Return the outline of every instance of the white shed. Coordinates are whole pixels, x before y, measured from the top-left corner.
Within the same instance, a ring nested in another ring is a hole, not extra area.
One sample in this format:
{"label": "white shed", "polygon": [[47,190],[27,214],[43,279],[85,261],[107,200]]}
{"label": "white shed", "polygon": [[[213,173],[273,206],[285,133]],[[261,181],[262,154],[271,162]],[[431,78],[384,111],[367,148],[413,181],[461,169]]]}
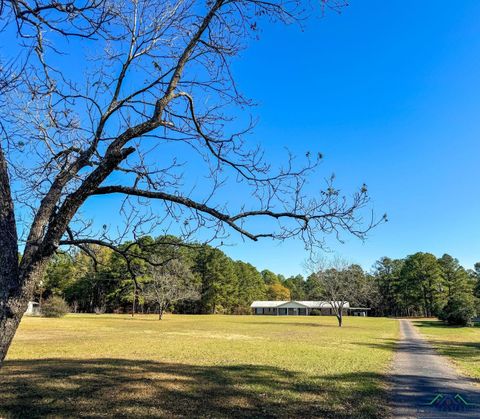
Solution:
{"label": "white shed", "polygon": [[37,316],[41,314],[40,311],[40,306],[38,302],[30,301],[28,303],[28,307],[25,313],[25,315],[32,316]]}

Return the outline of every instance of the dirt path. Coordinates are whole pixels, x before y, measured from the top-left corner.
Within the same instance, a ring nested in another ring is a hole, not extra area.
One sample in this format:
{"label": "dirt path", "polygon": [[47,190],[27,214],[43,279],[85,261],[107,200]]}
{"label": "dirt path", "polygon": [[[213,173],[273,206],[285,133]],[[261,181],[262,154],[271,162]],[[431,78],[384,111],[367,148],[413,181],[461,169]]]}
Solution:
{"label": "dirt path", "polygon": [[437,354],[429,343],[422,337],[409,320],[400,320],[401,334],[402,339],[398,347],[394,360],[392,372],[392,396],[393,418],[480,418],[480,387],[475,386],[472,382],[458,373],[447,359]]}

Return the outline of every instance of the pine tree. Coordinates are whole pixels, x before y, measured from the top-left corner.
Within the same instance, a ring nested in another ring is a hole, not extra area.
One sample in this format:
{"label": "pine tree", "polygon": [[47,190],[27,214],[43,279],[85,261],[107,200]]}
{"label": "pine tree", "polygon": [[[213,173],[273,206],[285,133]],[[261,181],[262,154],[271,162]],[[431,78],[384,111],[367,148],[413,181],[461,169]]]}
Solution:
{"label": "pine tree", "polygon": [[408,256],[405,260],[401,273],[402,278],[410,291],[408,295],[410,302],[414,302],[419,305],[425,316],[430,317],[439,313],[443,305],[442,303],[445,297],[441,270],[436,258],[433,254],[419,252],[415,254]]}

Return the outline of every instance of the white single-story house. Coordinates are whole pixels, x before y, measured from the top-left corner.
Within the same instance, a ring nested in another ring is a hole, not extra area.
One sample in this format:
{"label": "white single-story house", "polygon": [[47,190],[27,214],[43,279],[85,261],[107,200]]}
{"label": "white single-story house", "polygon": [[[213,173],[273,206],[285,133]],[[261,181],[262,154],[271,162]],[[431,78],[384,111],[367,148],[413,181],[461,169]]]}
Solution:
{"label": "white single-story house", "polygon": [[37,316],[41,314],[40,311],[40,306],[38,302],[30,301],[28,303],[27,311],[26,309],[25,315],[32,316]]}
{"label": "white single-story house", "polygon": [[[254,315],[310,315],[314,309],[318,314],[325,315],[335,315],[332,302],[324,301],[254,301],[251,305]],[[351,308],[349,303],[347,301],[343,306],[343,310],[345,314],[365,316],[369,308],[358,308],[360,307]]]}

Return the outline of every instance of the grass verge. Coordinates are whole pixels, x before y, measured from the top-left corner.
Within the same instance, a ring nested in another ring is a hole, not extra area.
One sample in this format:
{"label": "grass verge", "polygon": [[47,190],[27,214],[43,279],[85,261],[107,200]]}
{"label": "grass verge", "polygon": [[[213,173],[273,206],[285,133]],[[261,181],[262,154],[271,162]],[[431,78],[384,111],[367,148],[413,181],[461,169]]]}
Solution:
{"label": "grass verge", "polygon": [[480,325],[473,327],[460,327],[450,326],[438,320],[418,320],[413,323],[423,335],[432,343],[439,353],[450,358],[458,368],[462,372],[480,382]]}

